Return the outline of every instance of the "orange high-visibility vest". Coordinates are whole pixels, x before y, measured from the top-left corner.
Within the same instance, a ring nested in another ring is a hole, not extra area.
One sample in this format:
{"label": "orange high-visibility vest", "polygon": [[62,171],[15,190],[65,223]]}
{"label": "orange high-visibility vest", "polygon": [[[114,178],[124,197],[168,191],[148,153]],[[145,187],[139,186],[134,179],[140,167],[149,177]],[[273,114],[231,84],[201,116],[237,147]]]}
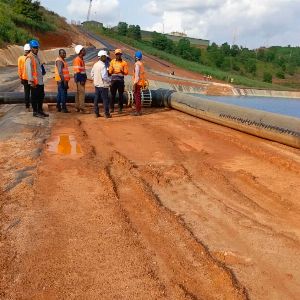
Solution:
{"label": "orange high-visibility vest", "polygon": [[25,62],[28,58],[29,59],[31,60],[32,70],[32,75],[33,81],[35,85],[38,85],[38,81],[37,64],[35,58],[34,58],[32,53],[29,53],[26,57],[26,58]]}
{"label": "orange high-visibility vest", "polygon": [[26,63],[26,57],[28,56],[23,55],[18,58],[18,74],[20,79],[24,80],[28,80],[26,70],[26,66],[25,61]]}
{"label": "orange high-visibility vest", "polygon": [[82,59],[78,56],[74,59],[73,64],[73,69],[75,75],[77,73],[86,74],[85,64],[83,59]]}
{"label": "orange high-visibility vest", "polygon": [[123,61],[125,60],[119,61],[118,61],[115,59],[113,59],[110,63],[109,70],[109,74],[112,75],[128,75],[128,67],[127,62]]}
{"label": "orange high-visibility vest", "polygon": [[[139,78],[139,82],[138,80],[137,85],[142,86],[140,87],[144,87],[146,83],[145,70],[144,65],[141,61],[137,61],[135,64],[139,65],[140,71]],[[135,69],[134,67],[133,82],[135,82]]]}
{"label": "orange high-visibility vest", "polygon": [[60,57],[58,57],[55,62],[55,81],[61,81],[61,78],[58,71],[57,65],[57,61],[59,61],[63,62],[63,68],[62,70],[64,78],[65,81],[69,81],[70,79],[70,75],[67,62]]}

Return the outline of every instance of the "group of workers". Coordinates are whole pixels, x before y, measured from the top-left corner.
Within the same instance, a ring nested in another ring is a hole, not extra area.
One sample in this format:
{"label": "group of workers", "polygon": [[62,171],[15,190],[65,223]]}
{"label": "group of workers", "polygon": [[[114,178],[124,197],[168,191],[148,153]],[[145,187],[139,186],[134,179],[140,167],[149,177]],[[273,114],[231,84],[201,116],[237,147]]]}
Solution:
{"label": "group of workers", "polygon": [[[93,66],[91,72],[91,76],[95,87],[94,110],[96,118],[100,117],[99,108],[99,103],[102,99],[105,118],[111,118],[117,93],[118,93],[118,113],[122,113],[123,109],[123,95],[125,88],[125,76],[128,75],[128,64],[122,57],[123,54],[121,49],[116,49],[114,53],[116,58],[111,60],[107,51],[101,49],[98,53],[98,60]],[[18,62],[18,72],[21,82],[24,87],[24,93],[26,110],[30,112],[30,99],[33,112],[33,116],[41,118],[50,116],[43,111],[43,103],[45,95],[44,88],[44,81],[43,77],[46,73],[44,66],[41,62],[38,54],[40,46],[38,41],[32,40],[24,46],[24,55],[19,57]],[[66,50],[60,49],[59,54],[55,62],[55,74],[54,78],[57,83],[57,103],[56,107],[58,112],[68,113],[67,104],[69,84],[71,76],[68,64],[66,60]],[[88,80],[84,58],[86,54],[86,49],[81,45],[77,45],[75,48],[76,57],[73,61],[74,81],[76,86],[75,103],[75,108],[77,112],[86,113],[85,104],[85,87]],[[133,77],[133,91],[135,103],[135,110],[132,115],[137,116],[141,115],[141,91],[146,82],[144,65],[142,61],[143,56],[141,51],[135,52],[135,63]],[[109,89],[111,93],[111,98],[109,102]]]}

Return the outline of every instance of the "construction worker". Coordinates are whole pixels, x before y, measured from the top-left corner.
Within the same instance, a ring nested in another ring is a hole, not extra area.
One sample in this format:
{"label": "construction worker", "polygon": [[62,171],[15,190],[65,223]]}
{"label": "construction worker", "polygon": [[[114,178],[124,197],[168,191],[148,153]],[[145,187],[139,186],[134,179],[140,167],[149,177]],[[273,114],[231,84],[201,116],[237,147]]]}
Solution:
{"label": "construction worker", "polygon": [[38,56],[39,48],[40,47],[39,42],[35,40],[31,40],[29,44],[30,44],[31,51],[26,57],[26,61],[25,63],[26,67],[26,71],[28,82],[30,85],[31,96],[31,100],[33,111],[33,116],[42,118],[50,116],[43,111],[43,103],[45,94],[44,91],[44,85],[43,76],[42,65]]}
{"label": "construction worker", "polygon": [[70,112],[68,111],[66,106],[67,98],[68,97],[67,92],[69,88],[70,75],[68,65],[65,59],[66,57],[66,52],[63,48],[59,50],[59,55],[55,62],[55,80],[57,83],[58,88],[57,101],[57,111],[60,112],[66,113]]}
{"label": "construction worker", "polygon": [[122,51],[121,49],[117,49],[116,48],[115,53],[116,58],[111,61],[110,64],[109,69],[109,73],[111,76],[111,102],[110,104],[111,108],[111,112],[114,112],[114,105],[117,91],[118,91],[119,99],[119,113],[122,113],[123,107],[123,95],[125,87],[124,76],[128,75],[128,67],[127,62],[125,62],[122,58]]}
{"label": "construction worker", "polygon": [[30,112],[30,85],[28,84],[28,80],[26,72],[25,63],[27,55],[30,53],[30,46],[31,45],[28,44],[24,45],[24,55],[20,56],[18,59],[18,74],[21,81],[21,83],[24,87],[24,95],[25,105],[26,111]]}
{"label": "construction worker", "polygon": [[133,84],[133,89],[135,104],[136,110],[133,114],[134,116],[138,116],[142,114],[141,111],[141,90],[145,85],[146,81],[145,74],[145,70],[144,65],[142,61],[142,52],[138,50],[135,54],[135,63],[134,67]]}
{"label": "construction worker", "polygon": [[91,71],[91,76],[93,80],[95,88],[94,109],[96,118],[100,117],[98,103],[99,105],[99,100],[102,99],[103,101],[104,113],[106,118],[111,118],[111,115],[109,111],[109,99],[108,95],[110,83],[110,77],[109,79],[107,68],[105,64],[107,60],[108,55],[106,51],[102,50],[100,50],[98,54],[99,61],[95,63]]}
{"label": "construction worker", "polygon": [[85,64],[84,59],[83,59],[86,54],[86,49],[81,45],[77,45],[75,48],[75,52],[77,55],[73,62],[74,78],[76,84],[77,90],[77,92],[75,96],[75,107],[77,112],[85,113],[85,86],[87,78]]}

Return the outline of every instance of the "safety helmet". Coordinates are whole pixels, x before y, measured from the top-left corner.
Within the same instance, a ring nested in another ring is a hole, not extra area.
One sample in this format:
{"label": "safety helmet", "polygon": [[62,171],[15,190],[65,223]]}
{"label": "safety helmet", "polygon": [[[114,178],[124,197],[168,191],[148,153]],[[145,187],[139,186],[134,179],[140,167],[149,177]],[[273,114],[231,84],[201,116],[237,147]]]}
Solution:
{"label": "safety helmet", "polygon": [[33,48],[39,48],[40,46],[38,41],[36,40],[31,40],[29,43],[30,47]]}
{"label": "safety helmet", "polygon": [[142,52],[140,51],[136,51],[135,53],[135,57],[140,60],[142,59]]}
{"label": "safety helmet", "polygon": [[108,55],[106,51],[104,50],[100,50],[98,53],[98,57],[100,57],[104,56],[108,57]]}
{"label": "safety helmet", "polygon": [[75,47],[75,53],[78,54],[79,54],[84,47],[82,45],[78,45],[76,46]]}
{"label": "safety helmet", "polygon": [[30,44],[25,44],[24,47],[24,51],[30,51],[31,49]]}
{"label": "safety helmet", "polygon": [[116,49],[115,52],[115,54],[122,54],[122,50],[120,49]]}

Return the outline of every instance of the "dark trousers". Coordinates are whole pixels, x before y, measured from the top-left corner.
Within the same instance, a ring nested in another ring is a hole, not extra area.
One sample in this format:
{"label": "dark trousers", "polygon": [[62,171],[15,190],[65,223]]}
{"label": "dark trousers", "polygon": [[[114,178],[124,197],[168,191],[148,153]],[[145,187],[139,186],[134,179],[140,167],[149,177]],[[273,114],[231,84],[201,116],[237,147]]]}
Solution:
{"label": "dark trousers", "polygon": [[27,80],[22,80],[22,83],[24,87],[24,100],[26,108],[29,108],[30,106],[30,85],[29,85]]}
{"label": "dark trousers", "polygon": [[113,80],[111,84],[111,89],[110,87],[111,95],[111,99],[110,106],[112,110],[114,109],[114,105],[116,97],[116,93],[118,92],[119,99],[118,103],[119,105],[119,109],[123,109],[123,95],[125,87],[124,81],[122,80]]}
{"label": "dark trousers", "polygon": [[137,85],[135,85],[134,93],[134,97],[136,109],[137,112],[141,112],[141,86]]}
{"label": "dark trousers", "polygon": [[95,87],[94,107],[95,114],[98,115],[99,113],[99,107],[98,105],[100,100],[102,99],[103,102],[104,112],[107,117],[109,114],[109,98],[108,93],[109,89],[107,88],[99,87]]}
{"label": "dark trousers", "polygon": [[66,109],[66,105],[68,94],[67,95],[67,90],[63,82],[59,82],[57,83],[58,87],[57,102],[57,108]]}
{"label": "dark trousers", "polygon": [[32,87],[31,85],[31,99],[33,111],[34,113],[38,113],[43,111],[43,103],[45,95],[44,90],[44,85],[37,85],[36,87]]}

